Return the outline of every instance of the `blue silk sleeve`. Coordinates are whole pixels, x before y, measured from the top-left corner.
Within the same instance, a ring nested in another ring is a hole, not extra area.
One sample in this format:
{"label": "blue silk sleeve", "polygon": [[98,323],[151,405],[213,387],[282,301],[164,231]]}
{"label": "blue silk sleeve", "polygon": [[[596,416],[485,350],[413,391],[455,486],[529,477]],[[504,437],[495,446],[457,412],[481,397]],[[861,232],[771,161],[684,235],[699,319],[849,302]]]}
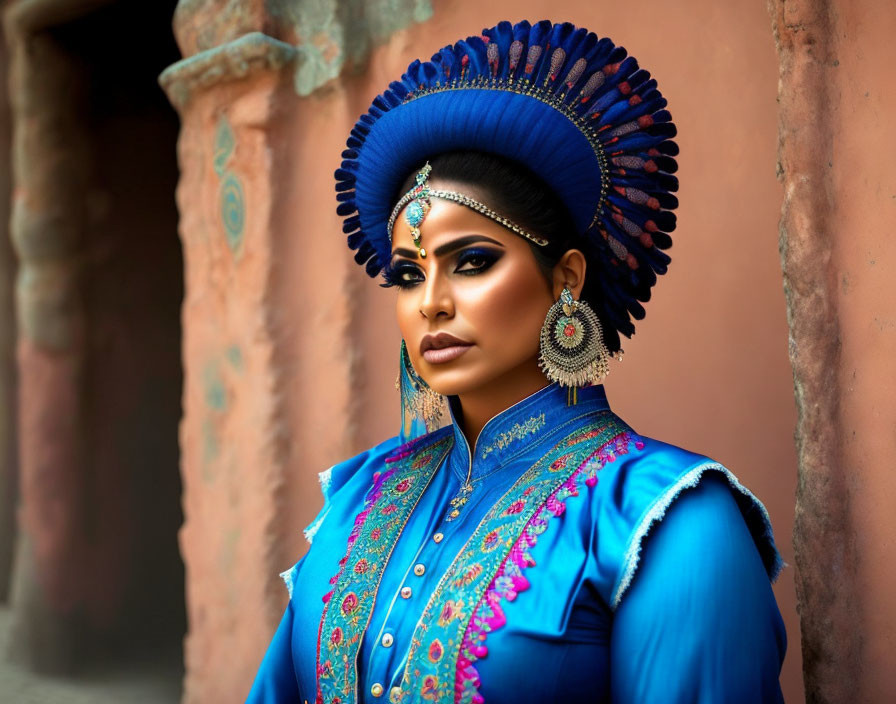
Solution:
{"label": "blue silk sleeve", "polygon": [[293,665],[291,642],[293,629],[293,605],[291,599],[287,605],[284,614],[262,661],[245,704],[285,704],[299,701],[299,693]]}
{"label": "blue silk sleeve", "polygon": [[644,540],[639,567],[615,614],[611,642],[611,687],[613,704],[748,704],[784,702],[778,679],[786,647],[785,630],[762,559],[725,478],[709,471],[694,488],[681,493]]}

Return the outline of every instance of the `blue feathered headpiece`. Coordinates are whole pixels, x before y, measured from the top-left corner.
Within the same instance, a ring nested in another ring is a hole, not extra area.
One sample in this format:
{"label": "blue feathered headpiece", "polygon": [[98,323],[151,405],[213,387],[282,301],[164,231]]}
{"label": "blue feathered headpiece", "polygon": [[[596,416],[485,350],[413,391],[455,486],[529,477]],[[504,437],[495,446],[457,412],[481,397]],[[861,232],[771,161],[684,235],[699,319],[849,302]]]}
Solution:
{"label": "blue feathered headpiece", "polygon": [[387,223],[402,181],[428,158],[451,150],[473,150],[497,154],[524,164],[554,190],[567,207],[582,238],[590,246],[589,261],[597,266],[603,301],[597,302],[599,313],[621,333],[630,336],[635,331],[630,316],[641,319],[657,274],[664,274],[670,259],[663,250],[672,245],[668,233],[674,230],[677,187],[675,129],[654,79],[621,47],[569,23],[555,24],[545,20],[535,24],[506,22],[441,50],[428,62],[413,61],[404,76],[376,99],[352,129],[340,168],[335,172],[339,214],[357,263],[364,264],[369,275],[376,276],[392,256]]}

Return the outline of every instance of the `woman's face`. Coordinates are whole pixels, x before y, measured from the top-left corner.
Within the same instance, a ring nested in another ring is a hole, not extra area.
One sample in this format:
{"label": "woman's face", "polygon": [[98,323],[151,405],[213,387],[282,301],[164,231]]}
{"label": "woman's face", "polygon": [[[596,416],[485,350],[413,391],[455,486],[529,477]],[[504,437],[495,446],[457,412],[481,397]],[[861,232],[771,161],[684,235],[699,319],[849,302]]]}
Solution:
{"label": "woman's face", "polygon": [[[449,396],[488,389],[492,384],[507,385],[517,377],[530,379],[537,370],[540,330],[548,310],[554,301],[553,287],[541,271],[526,240],[496,222],[460,204],[433,197],[431,207],[420,228],[422,244],[428,256],[420,258],[402,212],[393,229],[393,254],[386,278],[398,287],[396,310],[399,327],[415,370],[436,392]],[[440,182],[432,187],[460,191],[478,199],[479,195],[464,184]]]}

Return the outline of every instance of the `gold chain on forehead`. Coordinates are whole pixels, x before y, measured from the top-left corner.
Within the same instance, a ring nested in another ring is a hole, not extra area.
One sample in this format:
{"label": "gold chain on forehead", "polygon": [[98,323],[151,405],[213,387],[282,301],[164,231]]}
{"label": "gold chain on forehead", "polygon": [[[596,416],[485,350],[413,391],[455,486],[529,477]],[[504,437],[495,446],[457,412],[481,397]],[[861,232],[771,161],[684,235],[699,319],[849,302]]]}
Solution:
{"label": "gold chain on forehead", "polygon": [[459,203],[495,221],[519,235],[542,247],[549,244],[548,240],[534,235],[494,211],[484,204],[464,194],[452,191],[436,190],[430,188],[426,181],[433,169],[428,161],[415,177],[416,183],[398,202],[391,213],[387,226],[388,235],[391,243],[394,225],[399,213],[407,205],[404,217],[411,229],[412,238],[422,259],[426,257],[426,252],[421,243],[421,234],[419,229],[431,206],[430,198],[434,197]]}

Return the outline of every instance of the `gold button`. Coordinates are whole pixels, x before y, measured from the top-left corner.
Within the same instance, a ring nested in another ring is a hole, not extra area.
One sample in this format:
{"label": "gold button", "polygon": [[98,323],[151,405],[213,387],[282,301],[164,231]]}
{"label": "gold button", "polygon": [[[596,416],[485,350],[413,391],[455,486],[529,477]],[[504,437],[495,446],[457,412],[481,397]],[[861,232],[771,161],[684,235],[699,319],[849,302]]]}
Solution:
{"label": "gold button", "polygon": [[399,686],[394,686],[390,691],[390,702],[396,703],[400,701],[401,697],[401,690]]}
{"label": "gold button", "polygon": [[414,566],[413,570],[415,575],[417,576],[421,576],[423,575],[425,571],[425,566],[421,563],[419,563]]}
{"label": "gold button", "polygon": [[412,594],[412,590],[410,587],[406,586],[400,590],[400,594],[402,598],[406,599],[410,598]]}
{"label": "gold button", "polygon": [[394,640],[393,636],[389,633],[385,633],[382,638],[381,642],[383,646],[388,648],[393,644]]}
{"label": "gold button", "polygon": [[378,683],[374,683],[371,688],[371,694],[375,697],[379,697],[384,693],[384,688],[382,684]]}
{"label": "gold button", "polygon": [[435,543],[439,543],[443,540],[444,536],[443,533],[439,532],[435,534],[434,533],[433,539]]}

